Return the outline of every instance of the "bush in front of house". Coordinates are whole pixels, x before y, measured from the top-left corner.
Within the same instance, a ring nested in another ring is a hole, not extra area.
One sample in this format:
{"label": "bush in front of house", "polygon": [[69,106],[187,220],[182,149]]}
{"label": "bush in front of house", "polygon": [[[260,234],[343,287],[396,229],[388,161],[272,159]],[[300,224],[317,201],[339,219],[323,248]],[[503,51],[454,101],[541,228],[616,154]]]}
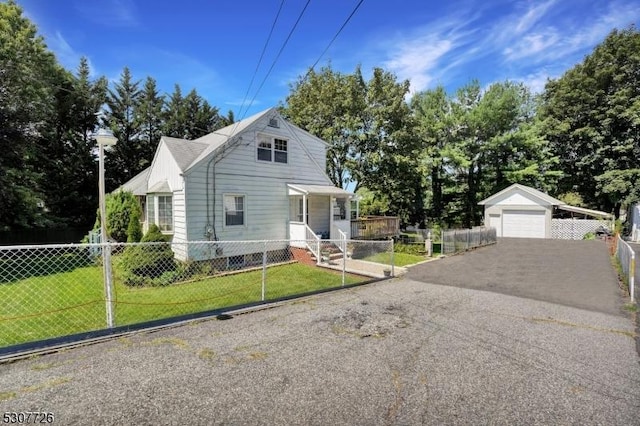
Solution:
{"label": "bush in front of house", "polygon": [[[141,214],[141,208],[133,192],[120,190],[106,196],[105,204],[106,216],[106,228],[108,236],[117,242],[124,242],[128,241],[128,231],[133,215],[135,221],[139,221]],[[97,215],[97,219],[94,226],[94,230],[99,230],[101,221],[100,213],[98,209]]]}
{"label": "bush in front of house", "polygon": [[141,240],[141,244],[131,245],[126,248],[122,256],[122,274],[123,282],[129,286],[160,286],[170,284],[178,279],[180,274],[175,273],[176,267],[176,263],[174,259],[174,254],[166,238],[155,224],[152,224],[147,232]]}
{"label": "bush in front of house", "polygon": [[140,214],[139,209],[133,209],[130,215],[129,224],[127,230],[127,243],[133,243],[140,242],[143,237],[142,227],[140,221]]}

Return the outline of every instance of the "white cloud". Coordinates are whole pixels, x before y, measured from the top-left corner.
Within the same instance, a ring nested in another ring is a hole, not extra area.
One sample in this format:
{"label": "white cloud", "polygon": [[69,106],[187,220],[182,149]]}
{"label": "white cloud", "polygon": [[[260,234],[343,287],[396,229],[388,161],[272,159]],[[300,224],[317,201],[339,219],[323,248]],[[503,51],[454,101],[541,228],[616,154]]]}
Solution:
{"label": "white cloud", "polygon": [[444,75],[444,71],[448,69],[451,63],[465,62],[468,58],[464,52],[468,52],[469,44],[472,39],[473,31],[466,27],[474,20],[466,21],[459,20],[443,20],[416,30],[410,34],[398,36],[391,42],[386,42],[386,53],[387,59],[383,61],[382,66],[393,72],[401,79],[409,79],[411,84],[411,92],[414,93],[426,89],[433,83],[442,79]]}
{"label": "white cloud", "polygon": [[[85,55],[75,50],[65,38],[60,31],[56,31],[53,37],[48,37],[48,46],[55,54],[64,67],[70,70],[75,71],[79,65],[81,57]],[[91,77],[96,76],[96,71],[90,59],[87,58]]]}
{"label": "white cloud", "polygon": [[550,75],[547,69],[543,69],[529,74],[524,77],[518,77],[513,79],[516,81],[520,81],[530,88],[532,93],[537,94],[543,92],[548,79],[555,78],[555,76]]}
{"label": "white cloud", "polygon": [[75,6],[78,12],[93,23],[103,27],[134,27],[140,25],[136,16],[136,9],[133,0],[105,0],[98,2],[94,2],[83,0],[75,2]]}
{"label": "white cloud", "polygon": [[515,24],[512,29],[514,34],[521,34],[527,31],[536,25],[542,18],[546,14],[550,7],[556,3],[556,0],[551,0],[532,7],[519,19],[515,21]]}

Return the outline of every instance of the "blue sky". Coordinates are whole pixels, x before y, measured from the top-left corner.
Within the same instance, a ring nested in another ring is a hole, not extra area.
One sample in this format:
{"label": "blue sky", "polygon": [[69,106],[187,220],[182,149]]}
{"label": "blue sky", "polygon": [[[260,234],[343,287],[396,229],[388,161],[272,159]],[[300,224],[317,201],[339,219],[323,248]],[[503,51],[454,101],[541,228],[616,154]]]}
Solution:
{"label": "blue sky", "polygon": [[[555,78],[580,61],[614,28],[623,28],[640,22],[640,7],[636,0],[574,0],[522,1],[488,0],[484,1],[454,0],[439,2],[420,0],[364,0],[352,19],[321,60],[318,66],[331,62],[333,69],[351,73],[359,63],[367,78],[375,66],[394,72],[400,79],[410,79],[413,93],[443,84],[451,92],[476,77],[483,86],[508,79],[526,82],[534,91],[541,91],[547,78]],[[123,67],[128,66],[136,79],[155,78],[162,92],[170,93],[177,82],[185,94],[193,88],[224,113],[231,109],[241,118],[239,112],[262,50],[282,0],[224,1],[190,0],[173,1],[143,0],[60,0],[17,0],[29,18],[36,23],[47,44],[66,68],[75,70],[81,56],[88,56],[94,76],[104,75],[112,82],[118,79]],[[285,0],[277,23],[245,105],[255,98],[248,115],[285,101],[290,85],[317,60],[359,0],[312,0],[261,90],[255,93],[308,0]]]}

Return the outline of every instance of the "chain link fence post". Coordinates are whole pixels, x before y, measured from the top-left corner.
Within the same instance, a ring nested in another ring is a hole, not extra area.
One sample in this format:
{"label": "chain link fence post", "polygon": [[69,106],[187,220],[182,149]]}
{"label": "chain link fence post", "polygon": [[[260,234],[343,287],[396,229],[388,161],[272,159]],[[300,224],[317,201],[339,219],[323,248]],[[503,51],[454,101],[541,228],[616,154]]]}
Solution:
{"label": "chain link fence post", "polygon": [[345,287],[346,265],[347,257],[346,240],[342,240],[343,242],[342,254],[343,258],[342,265],[342,281],[341,283],[342,287]]}
{"label": "chain link fence post", "polygon": [[395,277],[395,267],[394,262],[395,264],[394,251],[394,241],[395,240],[391,239],[391,276],[394,277]]}
{"label": "chain link fence post", "polygon": [[106,321],[108,328],[114,328],[113,298],[112,265],[111,258],[111,245],[107,242],[106,238],[102,241],[103,259],[103,271],[105,295]]}
{"label": "chain link fence post", "polygon": [[262,272],[261,293],[261,301],[265,301],[266,285],[266,281],[267,259],[267,242],[265,241],[264,243],[262,261]]}

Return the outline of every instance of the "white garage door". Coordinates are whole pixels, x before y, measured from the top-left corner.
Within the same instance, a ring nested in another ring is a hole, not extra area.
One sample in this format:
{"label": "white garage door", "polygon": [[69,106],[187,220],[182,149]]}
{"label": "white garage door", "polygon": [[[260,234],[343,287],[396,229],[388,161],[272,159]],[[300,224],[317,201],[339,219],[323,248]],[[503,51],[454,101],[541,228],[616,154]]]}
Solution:
{"label": "white garage door", "polygon": [[546,235],[545,230],[546,221],[545,220],[545,211],[513,210],[503,210],[502,227],[502,237],[509,237],[532,238],[545,238]]}

